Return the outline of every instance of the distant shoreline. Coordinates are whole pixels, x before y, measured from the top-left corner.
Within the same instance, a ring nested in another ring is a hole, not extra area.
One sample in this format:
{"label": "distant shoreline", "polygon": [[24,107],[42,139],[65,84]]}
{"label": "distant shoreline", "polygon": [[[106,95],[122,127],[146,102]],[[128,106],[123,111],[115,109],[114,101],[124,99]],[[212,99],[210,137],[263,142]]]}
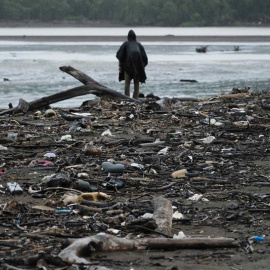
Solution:
{"label": "distant shoreline", "polygon": [[[170,35],[166,36],[139,36],[137,41],[146,42],[206,42],[270,42],[270,36],[177,36]],[[127,36],[0,36],[0,41],[7,41],[30,42],[121,42],[125,40]]]}

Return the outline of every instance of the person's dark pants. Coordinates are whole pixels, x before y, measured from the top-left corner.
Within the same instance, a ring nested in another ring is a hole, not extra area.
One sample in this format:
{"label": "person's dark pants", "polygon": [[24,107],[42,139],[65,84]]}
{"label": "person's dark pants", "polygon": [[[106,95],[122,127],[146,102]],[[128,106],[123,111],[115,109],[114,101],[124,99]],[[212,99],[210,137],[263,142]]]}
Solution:
{"label": "person's dark pants", "polygon": [[[125,95],[129,96],[130,98],[130,88],[131,80],[129,75],[125,72]],[[134,99],[138,99],[139,97],[139,81],[135,81],[134,79],[134,88],[133,97]]]}

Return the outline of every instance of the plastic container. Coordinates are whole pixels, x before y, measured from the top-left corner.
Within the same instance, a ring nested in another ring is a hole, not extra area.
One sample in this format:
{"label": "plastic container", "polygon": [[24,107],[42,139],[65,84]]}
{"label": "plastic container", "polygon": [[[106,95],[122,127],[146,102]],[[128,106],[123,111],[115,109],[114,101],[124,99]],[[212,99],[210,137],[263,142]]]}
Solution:
{"label": "plastic container", "polygon": [[82,180],[78,180],[77,183],[77,189],[81,191],[92,191],[92,189],[89,183],[89,182]]}
{"label": "plastic container", "polygon": [[7,185],[7,187],[10,193],[15,194],[22,194],[23,192],[23,190],[17,182],[8,182]]}
{"label": "plastic container", "polygon": [[123,164],[114,164],[110,162],[103,162],[102,165],[102,167],[105,172],[112,173],[122,173],[124,171],[125,167]]}

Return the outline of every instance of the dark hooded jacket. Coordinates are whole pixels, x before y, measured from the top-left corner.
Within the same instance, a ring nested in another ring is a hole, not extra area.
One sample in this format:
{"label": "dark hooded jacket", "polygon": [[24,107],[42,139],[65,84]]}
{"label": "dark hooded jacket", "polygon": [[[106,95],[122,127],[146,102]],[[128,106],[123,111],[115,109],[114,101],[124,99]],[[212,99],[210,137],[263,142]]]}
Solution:
{"label": "dark hooded jacket", "polygon": [[119,74],[119,81],[121,81],[125,79],[124,75],[124,71],[129,75],[131,79],[133,79],[142,83],[145,83],[146,78],[145,67],[148,63],[148,58],[145,51],[143,46],[138,42],[136,40],[136,35],[134,31],[130,30],[128,34],[128,40],[122,44],[117,53],[116,56],[119,61],[122,68],[121,72]]}

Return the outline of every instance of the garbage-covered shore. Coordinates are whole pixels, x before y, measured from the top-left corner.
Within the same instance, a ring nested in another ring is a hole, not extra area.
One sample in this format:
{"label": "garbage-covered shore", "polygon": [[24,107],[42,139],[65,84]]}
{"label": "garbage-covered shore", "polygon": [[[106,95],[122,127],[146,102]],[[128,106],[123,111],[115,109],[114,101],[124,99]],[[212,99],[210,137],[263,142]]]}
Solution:
{"label": "garbage-covered shore", "polygon": [[140,102],[121,100],[117,101],[103,99],[84,102],[81,107],[65,109],[55,108],[41,108],[25,113],[0,115],[0,257],[1,269],[218,269],[268,269],[269,259],[269,212],[270,206],[269,183],[269,109],[270,92],[252,93],[247,90],[234,89],[231,93],[207,99],[160,99],[154,96],[145,98]]}

